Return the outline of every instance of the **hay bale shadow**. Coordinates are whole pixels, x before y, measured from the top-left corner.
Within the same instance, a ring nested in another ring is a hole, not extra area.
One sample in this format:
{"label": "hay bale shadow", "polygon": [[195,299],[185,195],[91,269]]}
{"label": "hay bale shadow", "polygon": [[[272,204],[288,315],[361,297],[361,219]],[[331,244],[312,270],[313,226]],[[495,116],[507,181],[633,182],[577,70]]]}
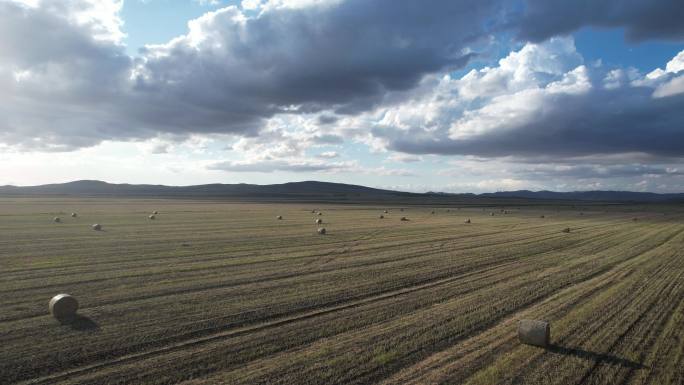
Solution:
{"label": "hay bale shadow", "polygon": [[78,331],[99,331],[100,329],[99,325],[93,320],[89,317],[77,314],[73,318],[59,319],[59,322],[63,325],[67,326],[73,330]]}
{"label": "hay bale shadow", "polygon": [[631,369],[640,369],[647,368],[643,364],[613,355],[602,353],[594,352],[582,349],[561,346],[556,344],[551,344],[547,350],[555,353],[577,357],[593,361],[597,363],[602,362]]}

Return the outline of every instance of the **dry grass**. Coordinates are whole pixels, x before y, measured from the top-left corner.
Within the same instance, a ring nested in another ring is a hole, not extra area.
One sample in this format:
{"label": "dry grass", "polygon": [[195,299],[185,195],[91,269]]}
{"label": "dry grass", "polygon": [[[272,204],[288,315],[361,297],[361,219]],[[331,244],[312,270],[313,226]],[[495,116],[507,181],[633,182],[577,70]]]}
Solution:
{"label": "dry grass", "polygon": [[[325,384],[407,383],[530,384],[681,384],[684,357],[684,224],[681,209],[669,206],[667,217],[653,208],[639,211],[639,222],[630,221],[636,209],[597,208],[579,217],[575,211],[513,210],[508,215],[492,217],[480,208],[465,208],[442,215],[431,215],[431,209],[411,207],[411,222],[377,221],[378,207],[324,205],[329,236],[316,236],[310,206],[137,200],[0,199],[0,293],[0,384],[22,382],[104,384],[134,383]],[[517,321],[522,318],[550,320],[552,325],[551,348],[545,349],[521,345],[517,340]],[[46,311],[46,299],[62,291],[79,298],[81,319],[63,326]],[[144,215],[153,206],[164,212],[164,220],[149,226]],[[76,209],[80,217],[55,226],[48,219]],[[106,223],[106,231],[89,231],[87,223]],[[272,220],[274,210],[284,214],[286,227]],[[544,212],[554,212],[543,221],[537,220]],[[470,226],[461,225],[467,217],[474,220]],[[571,234],[557,231],[571,226]]]}

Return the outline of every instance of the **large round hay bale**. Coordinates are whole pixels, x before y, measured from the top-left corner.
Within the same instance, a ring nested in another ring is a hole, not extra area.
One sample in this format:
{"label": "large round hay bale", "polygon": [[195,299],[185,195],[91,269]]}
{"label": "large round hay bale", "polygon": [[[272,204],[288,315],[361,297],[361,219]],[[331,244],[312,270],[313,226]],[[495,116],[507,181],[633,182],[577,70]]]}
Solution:
{"label": "large round hay bale", "polygon": [[496,213],[492,212],[491,211],[490,216],[495,216],[495,214]]}
{"label": "large round hay bale", "polygon": [[465,220],[464,223],[469,224],[471,223],[471,219],[469,218]]}
{"label": "large round hay bale", "polygon": [[156,219],[156,215],[152,214],[147,217],[151,220],[155,220]]}
{"label": "large round hay bale", "polygon": [[321,235],[325,235],[326,233],[326,229],[324,228],[318,228],[317,231],[318,234]]}
{"label": "large round hay bale", "polygon": [[318,218],[320,219],[316,219],[315,222],[317,224],[321,224],[323,223],[322,219]]}
{"label": "large round hay bale", "polygon": [[405,217],[401,217],[400,220],[401,221],[407,221],[409,220]]}
{"label": "large round hay bale", "polygon": [[519,321],[518,336],[521,343],[542,347],[547,347],[550,342],[550,322],[535,320],[524,319]]}
{"label": "large round hay bale", "polygon": [[158,215],[158,210],[157,212],[156,210],[151,213],[154,215]]}
{"label": "large round hay bale", "polygon": [[66,321],[74,318],[79,307],[78,302],[75,298],[68,294],[58,294],[52,298],[49,302],[49,310],[52,315],[57,319],[61,321]]}
{"label": "large round hay bale", "polygon": [[93,230],[98,231],[102,230],[102,226],[99,224],[93,224],[92,227]]}
{"label": "large round hay bale", "polygon": [[384,210],[384,214],[388,214],[388,210]]}
{"label": "large round hay bale", "polygon": [[278,220],[282,220],[284,218],[280,215],[279,215],[275,218]]}
{"label": "large round hay bale", "polygon": [[74,218],[75,218],[79,215],[77,213],[73,212],[72,214],[71,212],[71,217]]}
{"label": "large round hay bale", "polygon": [[53,220],[55,223],[59,223],[61,222],[61,218],[59,217],[54,217]]}
{"label": "large round hay bale", "polygon": [[320,216],[322,215],[322,212],[318,212],[317,215]]}
{"label": "large round hay bale", "polygon": [[545,215],[541,215],[540,218],[544,219],[545,217]]}
{"label": "large round hay bale", "polygon": [[563,231],[565,233],[570,233],[571,231],[572,230],[568,227],[569,228],[564,228]]}
{"label": "large round hay bale", "polygon": [[430,212],[432,213],[430,214],[433,214],[434,216],[435,212],[434,210]]}
{"label": "large round hay bale", "polygon": [[384,219],[384,215],[381,214],[379,217],[379,219]]}
{"label": "large round hay bale", "polygon": [[312,213],[316,213],[316,210],[315,209],[310,212]]}

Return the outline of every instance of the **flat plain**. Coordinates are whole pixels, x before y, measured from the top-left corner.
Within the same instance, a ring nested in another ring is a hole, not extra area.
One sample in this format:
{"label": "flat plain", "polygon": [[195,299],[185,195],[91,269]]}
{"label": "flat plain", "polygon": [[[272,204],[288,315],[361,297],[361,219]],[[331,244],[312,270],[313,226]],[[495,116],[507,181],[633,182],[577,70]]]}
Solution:
{"label": "flat plain", "polygon": [[[361,205],[252,203],[150,199],[0,198],[0,383],[135,384],[635,384],[684,384],[684,208],[680,205],[595,205],[588,207],[520,205],[503,207],[450,207]],[[551,346],[547,349],[523,345],[517,341],[517,321],[525,317],[551,321]],[[47,311],[48,300],[57,293],[70,293],[80,301],[79,320],[61,325]],[[101,223],[103,231],[92,231],[93,223]],[[319,226],[327,228],[327,235],[316,234]],[[153,210],[160,211],[155,220],[147,218]]]}

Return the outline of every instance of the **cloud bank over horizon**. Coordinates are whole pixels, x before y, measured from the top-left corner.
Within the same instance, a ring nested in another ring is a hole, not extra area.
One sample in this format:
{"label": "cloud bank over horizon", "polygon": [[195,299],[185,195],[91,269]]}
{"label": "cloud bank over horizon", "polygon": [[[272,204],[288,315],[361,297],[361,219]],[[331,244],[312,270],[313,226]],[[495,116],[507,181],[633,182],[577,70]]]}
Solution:
{"label": "cloud bank over horizon", "polygon": [[286,179],[298,174],[319,175],[361,183],[377,174],[387,188],[391,178],[399,178],[411,189],[484,190],[517,187],[561,189],[613,188],[684,192],[684,46],[657,68],[637,69],[629,63],[590,61],[577,49],[573,32],[592,27],[622,29],[627,42],[646,44],[650,41],[684,42],[684,4],[676,0],[640,1],[573,2],[532,0],[438,1],[426,5],[404,0],[250,0],[213,9],[188,22],[187,32],[162,44],[147,45],[134,57],[126,52],[122,1],[77,0],[63,3],[44,0],[0,0],[0,151],[6,153],[7,168],[18,165],[30,171],[26,158],[40,153],[75,159],[91,149],[129,143],[143,153],[137,156],[175,168],[179,174],[200,170],[208,175],[254,176],[258,174],[277,174]]}

